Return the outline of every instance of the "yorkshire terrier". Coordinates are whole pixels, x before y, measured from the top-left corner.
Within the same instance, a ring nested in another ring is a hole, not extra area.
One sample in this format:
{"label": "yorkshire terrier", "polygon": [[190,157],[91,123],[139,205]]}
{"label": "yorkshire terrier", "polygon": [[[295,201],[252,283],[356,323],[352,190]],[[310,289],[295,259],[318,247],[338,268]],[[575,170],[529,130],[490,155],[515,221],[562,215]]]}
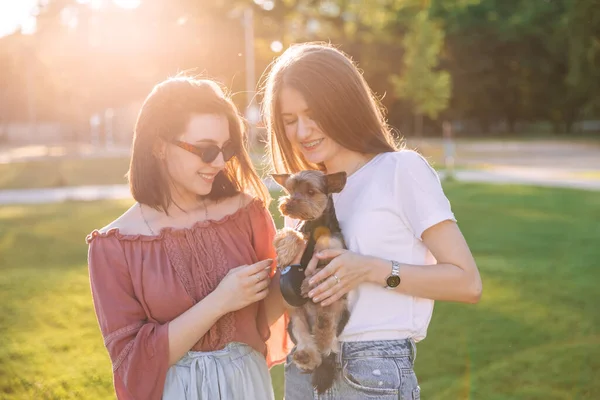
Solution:
{"label": "yorkshire terrier", "polygon": [[[285,174],[272,175],[275,181],[289,194],[279,199],[279,209],[282,214],[291,218],[301,220],[296,229],[284,228],[277,233],[274,239],[274,244],[277,254],[277,263],[282,269],[291,264],[306,242],[306,248],[302,255],[301,266],[305,268],[315,252],[335,248],[346,248],[335,212],[331,193],[340,193],[346,182],[346,172],[326,174],[315,170],[308,170],[293,175]],[[335,376],[335,363],[338,350],[338,337],[348,321],[349,315],[346,295],[326,307],[307,299],[311,287],[308,283],[309,276],[302,281],[300,292],[306,301],[301,305],[290,309],[290,321],[288,331],[297,348],[292,356],[293,362],[306,373],[312,373],[312,383],[319,393],[323,393],[332,386]],[[317,272],[328,264],[329,260],[320,260],[317,266]]]}

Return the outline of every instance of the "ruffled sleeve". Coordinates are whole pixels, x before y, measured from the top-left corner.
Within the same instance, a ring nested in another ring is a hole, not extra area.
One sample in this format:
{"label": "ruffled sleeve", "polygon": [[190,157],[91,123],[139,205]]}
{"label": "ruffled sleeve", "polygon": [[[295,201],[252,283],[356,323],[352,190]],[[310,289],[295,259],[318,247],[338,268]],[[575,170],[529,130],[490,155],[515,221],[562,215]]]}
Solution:
{"label": "ruffled sleeve", "polygon": [[[269,306],[278,307],[283,306],[283,300],[279,291],[279,273],[275,265],[276,253],[273,245],[273,241],[276,231],[275,224],[268,210],[263,205],[256,214],[252,215],[253,244],[258,260],[273,259],[274,261],[271,272],[273,282],[270,289],[271,293],[266,300],[277,302],[281,302],[281,304],[272,304]],[[262,301],[259,307],[258,318],[258,327],[266,343],[266,360],[269,367],[282,363],[294,345],[287,332],[287,326],[289,322],[289,317],[287,311],[273,323],[269,326],[267,322],[265,301]],[[278,291],[277,295],[273,296],[273,291]]]}
{"label": "ruffled sleeve", "polygon": [[111,360],[115,390],[119,400],[140,399],[161,399],[168,368],[169,347],[168,340],[168,323],[162,324],[148,321],[147,316],[135,295],[123,247],[118,238],[113,235],[89,238],[88,263],[92,295],[95,311],[102,335]]}

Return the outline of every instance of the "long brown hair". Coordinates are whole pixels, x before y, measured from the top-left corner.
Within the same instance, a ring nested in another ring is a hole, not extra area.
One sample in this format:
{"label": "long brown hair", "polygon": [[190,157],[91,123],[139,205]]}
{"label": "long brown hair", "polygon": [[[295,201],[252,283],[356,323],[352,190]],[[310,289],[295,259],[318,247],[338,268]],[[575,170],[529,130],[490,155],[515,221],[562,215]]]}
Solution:
{"label": "long brown hair", "polygon": [[269,149],[274,169],[278,173],[293,173],[307,169],[323,169],[323,166],[315,165],[307,161],[300,152],[294,151],[285,134],[279,98],[283,87],[293,88],[302,94],[316,121],[320,128],[326,135],[346,149],[365,154],[375,154],[396,151],[397,147],[385,119],[382,106],[374,95],[356,66],[348,56],[332,46],[324,43],[305,43],[291,46],[273,63],[265,78],[262,109],[269,140]]}
{"label": "long brown hair", "polygon": [[259,198],[268,206],[270,200],[270,194],[254,169],[247,151],[247,141],[245,124],[234,103],[214,81],[183,76],[178,76],[164,81],[156,85],[145,100],[138,115],[133,140],[133,148],[128,175],[130,190],[135,200],[165,213],[173,201],[169,184],[170,179],[163,162],[156,154],[161,142],[169,142],[184,133],[190,118],[194,114],[216,114],[223,115],[228,119],[230,139],[237,149],[236,156],[227,162],[225,168],[215,178],[212,189],[207,198],[217,200],[230,197],[241,192],[246,192]]}

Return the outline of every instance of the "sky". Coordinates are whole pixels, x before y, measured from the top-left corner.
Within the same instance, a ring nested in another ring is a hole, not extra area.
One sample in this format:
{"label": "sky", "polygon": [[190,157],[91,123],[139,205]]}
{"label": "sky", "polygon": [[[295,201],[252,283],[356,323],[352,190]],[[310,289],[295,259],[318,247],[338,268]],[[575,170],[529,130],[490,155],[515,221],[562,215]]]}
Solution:
{"label": "sky", "polygon": [[[0,0],[0,37],[11,34],[21,26],[24,28],[24,33],[30,33],[35,30],[35,18],[31,17],[31,13],[39,0]],[[101,7],[103,3],[107,3],[111,1],[119,6],[126,8],[133,8],[138,7],[142,0],[76,0],[80,3],[89,3],[93,7]]]}

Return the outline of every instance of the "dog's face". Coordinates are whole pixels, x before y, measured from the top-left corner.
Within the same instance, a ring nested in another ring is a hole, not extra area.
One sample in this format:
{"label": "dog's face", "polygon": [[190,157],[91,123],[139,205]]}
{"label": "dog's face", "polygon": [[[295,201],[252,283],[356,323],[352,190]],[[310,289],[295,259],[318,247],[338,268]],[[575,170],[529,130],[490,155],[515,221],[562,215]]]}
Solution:
{"label": "dog's face", "polygon": [[342,172],[331,174],[324,174],[323,172],[314,170],[306,170],[293,175],[285,174],[274,174],[272,176],[277,183],[284,188],[288,195],[280,198],[279,203],[279,209],[283,215],[302,220],[313,220],[319,218],[326,209],[328,200],[328,194],[333,193],[339,193],[343,188],[346,182],[346,173]]}

